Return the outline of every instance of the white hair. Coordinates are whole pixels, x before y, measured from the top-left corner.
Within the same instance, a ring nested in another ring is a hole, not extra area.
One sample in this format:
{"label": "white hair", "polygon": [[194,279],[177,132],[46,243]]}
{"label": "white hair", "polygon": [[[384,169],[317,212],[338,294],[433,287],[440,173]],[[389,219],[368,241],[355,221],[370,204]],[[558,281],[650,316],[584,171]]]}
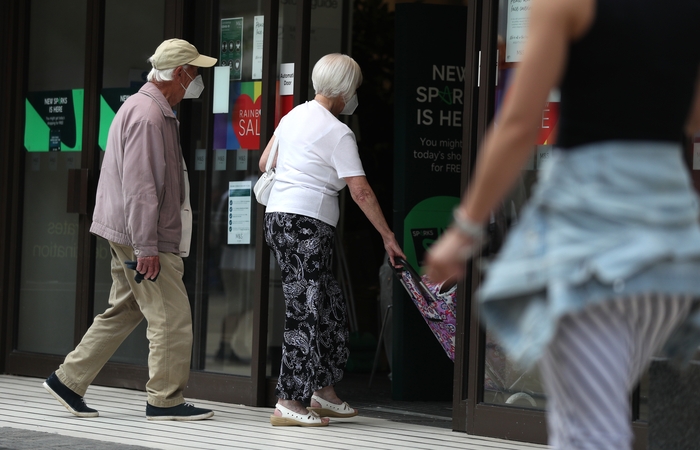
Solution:
{"label": "white hair", "polygon": [[324,56],[315,64],[312,73],[312,82],[316,93],[328,98],[341,97],[347,102],[362,82],[362,74],[359,66],[354,59],[346,55],[337,53],[333,53]]}
{"label": "white hair", "polygon": [[[147,76],[147,81],[152,82],[156,82],[171,81],[173,78],[173,72],[177,67],[174,68],[161,70],[154,68],[153,67]],[[183,69],[186,69],[190,66],[186,64],[182,65]],[[152,63],[151,58],[147,61]]]}

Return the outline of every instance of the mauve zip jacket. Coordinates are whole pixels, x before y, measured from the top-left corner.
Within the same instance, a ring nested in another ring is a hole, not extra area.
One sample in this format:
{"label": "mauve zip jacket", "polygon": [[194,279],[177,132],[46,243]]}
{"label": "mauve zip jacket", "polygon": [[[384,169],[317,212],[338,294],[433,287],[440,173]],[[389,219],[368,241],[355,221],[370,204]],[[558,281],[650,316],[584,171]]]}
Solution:
{"label": "mauve zip jacket", "polygon": [[132,246],[136,257],[154,256],[161,252],[179,254],[182,231],[181,216],[181,206],[185,199],[185,190],[179,134],[179,122],[164,96],[153,83],[147,82],[138,92],[126,100],[117,113],[111,125],[97,190],[96,203],[90,232],[118,244]]}

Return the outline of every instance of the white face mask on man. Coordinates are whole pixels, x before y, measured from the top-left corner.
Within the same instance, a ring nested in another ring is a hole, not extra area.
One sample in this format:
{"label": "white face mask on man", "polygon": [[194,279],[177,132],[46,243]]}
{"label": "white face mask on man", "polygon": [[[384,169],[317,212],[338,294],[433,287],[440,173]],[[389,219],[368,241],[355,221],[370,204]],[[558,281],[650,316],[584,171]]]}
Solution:
{"label": "white face mask on man", "polygon": [[343,109],[340,113],[342,115],[352,115],[359,104],[358,100],[357,95],[355,92],[352,97],[345,103],[345,107]]}
{"label": "white face mask on man", "polygon": [[198,75],[193,79],[186,70],[182,69],[192,81],[186,89],[181,82],[181,85],[185,91],[183,99],[190,99],[199,98],[199,97],[204,89],[204,84],[201,75]]}

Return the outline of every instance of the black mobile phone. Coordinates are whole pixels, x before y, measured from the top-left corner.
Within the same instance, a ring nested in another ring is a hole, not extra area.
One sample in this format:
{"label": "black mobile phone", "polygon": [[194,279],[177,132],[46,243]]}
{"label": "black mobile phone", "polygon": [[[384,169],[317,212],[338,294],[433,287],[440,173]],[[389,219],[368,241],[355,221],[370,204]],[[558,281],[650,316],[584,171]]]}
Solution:
{"label": "black mobile phone", "polygon": [[[123,263],[127,266],[126,267],[137,272],[134,278],[134,279],[137,283],[141,283],[142,282],[144,278],[144,274],[140,273],[141,272],[136,271],[137,265],[137,261],[126,261]],[[158,276],[159,275],[155,275],[157,276],[149,281],[156,281],[156,280]]]}

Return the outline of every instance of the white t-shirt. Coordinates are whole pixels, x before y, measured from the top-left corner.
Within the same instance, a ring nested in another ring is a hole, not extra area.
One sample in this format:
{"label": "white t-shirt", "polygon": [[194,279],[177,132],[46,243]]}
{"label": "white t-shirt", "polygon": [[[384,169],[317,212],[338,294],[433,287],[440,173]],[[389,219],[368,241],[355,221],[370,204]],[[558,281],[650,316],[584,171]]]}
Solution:
{"label": "white t-shirt", "polygon": [[317,101],[310,101],[296,107],[283,117],[274,133],[279,142],[277,153],[276,177],[265,212],[283,212],[303,215],[317,219],[336,227],[339,217],[338,192],[347,185],[342,178],[365,175],[359,156],[354,133]]}

